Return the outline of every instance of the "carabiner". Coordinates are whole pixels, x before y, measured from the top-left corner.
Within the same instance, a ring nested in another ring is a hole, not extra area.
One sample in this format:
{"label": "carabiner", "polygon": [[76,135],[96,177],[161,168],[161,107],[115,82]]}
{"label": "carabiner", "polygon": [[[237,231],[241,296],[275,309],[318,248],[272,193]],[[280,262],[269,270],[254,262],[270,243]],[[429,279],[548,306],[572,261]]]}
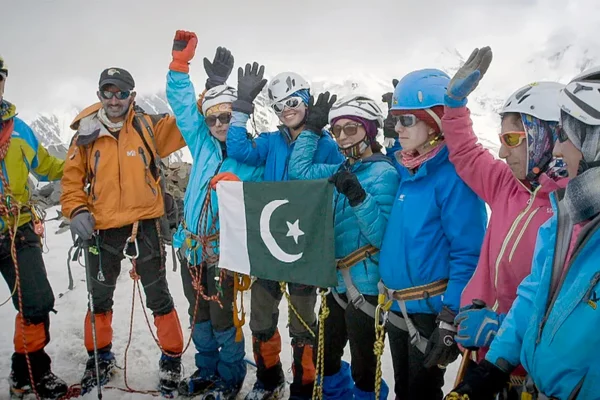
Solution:
{"label": "carabiner", "polygon": [[[130,236],[126,241],[123,251],[123,256],[131,260],[136,259],[139,257],[139,250],[137,238],[132,241],[132,237]],[[134,255],[130,255],[127,253],[128,247],[133,243],[135,247],[135,253]]]}

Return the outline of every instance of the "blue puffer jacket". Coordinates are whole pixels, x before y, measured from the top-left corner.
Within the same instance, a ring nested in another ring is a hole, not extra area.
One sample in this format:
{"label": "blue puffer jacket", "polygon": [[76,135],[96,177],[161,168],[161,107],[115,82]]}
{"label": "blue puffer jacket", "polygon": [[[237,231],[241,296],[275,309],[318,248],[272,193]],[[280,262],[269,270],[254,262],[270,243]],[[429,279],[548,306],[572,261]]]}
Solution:
{"label": "blue puffer jacket", "polygon": [[[476,267],[486,227],[487,217],[484,203],[458,176],[453,165],[449,162],[447,149],[445,146],[436,156],[422,164],[414,175],[396,161],[396,166],[402,177],[385,234],[380,255],[380,275],[387,288],[398,290],[429,284],[444,279],[449,280],[445,294],[427,299],[406,302],[408,313],[438,314],[444,305],[456,313],[459,308],[460,296]],[[399,311],[398,305],[394,302],[392,309]]]}
{"label": "blue puffer jacket", "polygon": [[[282,126],[279,131],[261,134],[253,140],[249,139],[246,127],[249,116],[239,112],[234,112],[227,136],[227,143],[228,155],[238,161],[253,166],[265,166],[264,181],[287,181],[290,156],[295,144],[292,140],[288,129]],[[314,158],[314,163],[335,164],[340,164],[344,161],[344,157],[339,151],[336,143],[327,132],[320,138]]]}
{"label": "blue puffer jacket", "polygon": [[581,385],[577,399],[587,400],[600,399],[600,359],[598,351],[600,347],[600,336],[597,331],[600,326],[600,250],[600,215],[588,223],[580,233],[567,271],[558,287],[559,293],[549,312],[546,320],[544,320],[549,301],[557,233],[563,226],[559,227],[556,195],[550,197],[555,214],[539,229],[530,275],[523,280],[517,291],[517,297],[503,323],[486,356],[487,360],[506,370],[506,363],[514,366],[521,363],[532,378],[538,389],[547,396],[562,399],[571,399],[570,395]]}
{"label": "blue puffer jacket", "polygon": [[[167,98],[176,118],[177,125],[189,148],[193,158],[193,164],[184,198],[184,216],[186,229],[195,234],[205,234],[214,232],[199,232],[198,226],[203,203],[206,197],[210,179],[220,172],[230,172],[236,175],[243,181],[257,181],[262,179],[264,168],[251,166],[240,163],[229,157],[224,158],[221,143],[212,136],[202,114],[198,110],[195,91],[188,74],[170,71],[167,76]],[[186,237],[184,228],[180,225],[173,239],[173,246],[180,249]],[[213,215],[218,213],[217,192],[213,191],[211,197],[211,207],[209,211],[209,222]],[[188,259],[193,262],[201,260],[200,250],[193,255],[188,251]]]}
{"label": "blue puffer jacket", "polygon": [[[337,259],[341,259],[356,250],[368,244],[380,248],[391,209],[399,183],[399,176],[386,156],[378,154],[351,165],[346,164],[340,165],[313,164],[312,160],[319,140],[318,136],[310,132],[300,134],[291,156],[289,173],[291,179],[321,179],[330,177],[341,168],[349,168],[357,177],[367,195],[366,199],[360,204],[354,207],[349,205],[346,197],[336,191],[334,202],[335,251]],[[380,279],[378,269],[378,254],[350,268],[353,283],[362,294],[371,295],[378,295],[377,285]],[[338,272],[338,285],[336,289],[339,293],[345,293],[346,289],[341,273]]]}

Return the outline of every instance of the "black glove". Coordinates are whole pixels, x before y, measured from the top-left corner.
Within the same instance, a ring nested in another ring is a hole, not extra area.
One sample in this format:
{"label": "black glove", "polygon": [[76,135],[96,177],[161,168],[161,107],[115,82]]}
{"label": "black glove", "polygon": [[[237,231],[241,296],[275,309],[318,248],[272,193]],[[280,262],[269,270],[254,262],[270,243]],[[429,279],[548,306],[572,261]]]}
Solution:
{"label": "black glove", "polygon": [[424,364],[426,368],[437,366],[445,367],[457,359],[460,353],[460,351],[454,339],[456,332],[454,325],[454,321],[456,314],[444,306],[436,321],[438,325],[433,332],[429,340],[425,355]]}
{"label": "black glove", "polygon": [[232,105],[232,110],[242,112],[249,115],[253,113],[253,102],[258,95],[262,91],[268,80],[263,79],[264,73],[264,66],[261,65],[259,69],[259,63],[255,62],[252,65],[248,63],[245,67],[245,70],[240,67],[238,70],[238,86],[237,90],[238,94],[237,100],[234,101]]}
{"label": "black glove", "polygon": [[324,127],[328,124],[329,119],[328,118],[330,110],[337,99],[337,95],[332,95],[330,98],[330,92],[320,93],[315,104],[313,95],[310,97],[305,125],[305,129],[310,131],[320,136]]}
{"label": "black glove", "polygon": [[224,47],[218,47],[216,51],[212,64],[207,58],[204,58],[204,68],[208,77],[205,85],[207,90],[217,86],[225,84],[232,71],[234,64],[234,58],[230,51]]}
{"label": "black glove", "polygon": [[398,138],[398,134],[395,129],[395,125],[396,125],[395,121],[391,113],[389,111],[387,117],[384,121],[384,125],[383,130],[385,139],[386,138]]}
{"label": "black glove", "polygon": [[492,363],[484,359],[480,364],[470,370],[461,383],[446,397],[450,399],[452,394],[464,395],[468,395],[470,399],[480,399],[491,398],[496,394],[502,390],[510,378],[510,374],[502,370]]}
{"label": "black glove", "polygon": [[[383,102],[387,103],[388,107],[388,111],[391,108],[392,104],[393,92],[388,92],[382,95],[382,102]],[[397,79],[393,79],[393,81],[392,81],[394,89],[395,89],[399,81]]]}
{"label": "black glove", "polygon": [[333,183],[338,191],[340,193],[346,196],[351,207],[354,207],[362,203],[366,197],[366,193],[357,178],[355,174],[348,171],[340,171],[329,178],[329,181]]}

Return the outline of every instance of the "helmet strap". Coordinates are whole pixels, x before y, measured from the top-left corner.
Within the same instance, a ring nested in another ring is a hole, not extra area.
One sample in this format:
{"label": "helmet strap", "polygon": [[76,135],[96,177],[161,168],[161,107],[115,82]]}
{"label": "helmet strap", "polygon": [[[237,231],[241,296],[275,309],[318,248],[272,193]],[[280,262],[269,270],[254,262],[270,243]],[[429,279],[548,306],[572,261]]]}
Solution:
{"label": "helmet strap", "polygon": [[600,160],[587,163],[584,159],[580,159],[579,165],[577,173],[579,175],[588,170],[593,168],[600,167]]}
{"label": "helmet strap", "polygon": [[547,167],[552,160],[553,156],[551,150],[543,156],[536,166],[534,166],[530,172],[526,175],[526,180],[531,182],[536,181],[541,174]]}
{"label": "helmet strap", "polygon": [[360,141],[351,146],[344,148],[339,148],[345,156],[350,159],[357,160],[361,158],[365,151],[370,147],[370,141],[365,134],[365,137]]}

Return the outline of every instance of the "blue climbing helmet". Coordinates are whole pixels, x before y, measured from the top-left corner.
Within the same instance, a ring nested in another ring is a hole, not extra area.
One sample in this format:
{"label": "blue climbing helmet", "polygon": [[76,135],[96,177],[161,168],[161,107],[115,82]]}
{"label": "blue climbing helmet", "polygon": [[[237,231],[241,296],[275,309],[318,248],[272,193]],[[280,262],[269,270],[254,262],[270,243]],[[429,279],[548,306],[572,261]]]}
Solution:
{"label": "blue climbing helmet", "polygon": [[410,72],[400,80],[393,93],[391,110],[412,110],[425,109],[444,105],[444,99],[450,79],[448,75],[442,71],[437,69],[424,69]]}

